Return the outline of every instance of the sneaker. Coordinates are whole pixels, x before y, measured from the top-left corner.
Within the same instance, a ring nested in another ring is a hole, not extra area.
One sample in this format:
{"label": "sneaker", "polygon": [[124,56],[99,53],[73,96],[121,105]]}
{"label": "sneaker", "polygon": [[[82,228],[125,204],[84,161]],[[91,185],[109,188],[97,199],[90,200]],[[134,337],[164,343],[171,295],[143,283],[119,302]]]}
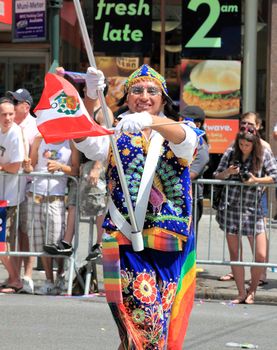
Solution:
{"label": "sneaker", "polygon": [[56,279],[54,284],[56,288],[60,293],[64,291],[65,289],[66,291],[66,287],[65,274],[57,274]]}
{"label": "sneaker", "polygon": [[72,252],[73,254],[73,249],[72,245],[62,240],[55,244],[48,244],[43,246],[43,250],[49,254],[54,255],[60,255],[71,256]]}
{"label": "sneaker", "polygon": [[96,243],[98,244],[93,245],[91,248],[91,250],[89,254],[86,259],[88,261],[94,260],[98,258],[102,257],[102,253],[101,249],[100,244]]}
{"label": "sneaker", "polygon": [[34,294],[34,284],[33,280],[29,277],[28,276],[24,276],[22,280],[23,284],[23,286],[20,292],[22,293],[33,294]]}
{"label": "sneaker", "polygon": [[54,284],[51,282],[47,280],[48,281],[45,281],[44,285],[43,285],[37,290],[36,294],[41,295],[58,295],[58,291]]}

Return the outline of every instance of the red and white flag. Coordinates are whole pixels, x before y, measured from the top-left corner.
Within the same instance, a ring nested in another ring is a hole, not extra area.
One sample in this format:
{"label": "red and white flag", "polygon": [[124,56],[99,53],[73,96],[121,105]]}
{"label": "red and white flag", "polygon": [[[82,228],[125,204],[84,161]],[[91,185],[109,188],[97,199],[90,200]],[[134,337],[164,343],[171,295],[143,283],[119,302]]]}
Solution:
{"label": "red and white flag", "polygon": [[3,23],[8,24],[12,24],[12,0],[0,0],[0,22]]}
{"label": "red and white flag", "polygon": [[99,125],[91,119],[84,105],[82,100],[77,91],[71,83],[62,77],[52,73],[47,73],[45,77],[45,84],[43,92],[39,102],[34,111],[37,117],[37,126],[46,143],[60,142],[64,140],[92,136],[100,136],[113,134],[113,132]]}

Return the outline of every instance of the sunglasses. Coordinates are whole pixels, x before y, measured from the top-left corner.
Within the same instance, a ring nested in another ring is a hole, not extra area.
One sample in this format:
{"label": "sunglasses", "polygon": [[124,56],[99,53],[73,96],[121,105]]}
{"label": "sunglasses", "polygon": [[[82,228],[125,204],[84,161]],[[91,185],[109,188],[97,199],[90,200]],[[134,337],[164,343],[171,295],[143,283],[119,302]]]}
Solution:
{"label": "sunglasses", "polygon": [[240,128],[240,132],[245,133],[249,133],[255,135],[256,135],[256,129],[252,127],[247,127],[243,126]]}
{"label": "sunglasses", "polygon": [[142,95],[144,93],[145,89],[149,95],[154,96],[162,95],[162,92],[158,88],[149,86],[151,87],[136,86],[132,86],[129,91],[130,91],[131,94],[136,95]]}
{"label": "sunglasses", "polygon": [[256,126],[254,125],[256,124],[245,121],[241,121],[240,124],[241,126],[245,126],[248,125],[253,127],[253,128]]}

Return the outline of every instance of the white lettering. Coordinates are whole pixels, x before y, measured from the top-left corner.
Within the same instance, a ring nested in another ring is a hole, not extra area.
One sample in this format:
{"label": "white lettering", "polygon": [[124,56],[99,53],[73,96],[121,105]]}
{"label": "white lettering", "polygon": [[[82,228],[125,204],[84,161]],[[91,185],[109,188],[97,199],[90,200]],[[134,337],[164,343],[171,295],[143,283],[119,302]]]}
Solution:
{"label": "white lettering", "polygon": [[230,125],[206,125],[205,128],[207,131],[224,131],[228,132],[232,131],[232,127],[231,129]]}

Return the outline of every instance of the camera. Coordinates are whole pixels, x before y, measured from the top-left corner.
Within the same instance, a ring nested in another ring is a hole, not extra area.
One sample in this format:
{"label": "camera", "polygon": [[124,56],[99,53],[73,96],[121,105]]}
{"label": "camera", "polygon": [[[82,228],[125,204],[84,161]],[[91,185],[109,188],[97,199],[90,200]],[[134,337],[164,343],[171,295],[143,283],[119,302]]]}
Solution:
{"label": "camera", "polygon": [[245,181],[249,180],[250,176],[248,168],[246,166],[242,166],[240,169],[239,175],[241,179],[241,181]]}

